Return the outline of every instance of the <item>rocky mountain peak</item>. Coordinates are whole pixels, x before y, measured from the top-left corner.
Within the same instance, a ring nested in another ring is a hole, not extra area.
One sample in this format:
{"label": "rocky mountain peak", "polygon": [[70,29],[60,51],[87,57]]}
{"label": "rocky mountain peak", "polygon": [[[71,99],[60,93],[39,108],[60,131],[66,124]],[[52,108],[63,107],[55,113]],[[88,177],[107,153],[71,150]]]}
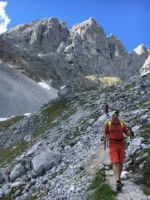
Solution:
{"label": "rocky mountain peak", "polygon": [[80,23],[76,24],[69,30],[67,28],[65,22],[54,17],[48,18],[50,19],[35,20],[30,24],[20,25],[12,28],[4,34],[0,36],[0,59],[5,62],[6,61],[15,65],[24,72],[24,74],[32,78],[37,81],[44,80],[52,83],[53,87],[57,88],[66,84],[66,80],[74,80],[79,73],[81,76],[90,75],[116,76],[123,79],[136,74],[143,65],[149,54],[149,50],[143,45],[141,45],[134,50],[130,55],[120,40],[113,34],[107,37],[102,27],[92,18]]}
{"label": "rocky mountain peak", "polygon": [[88,34],[92,34],[92,35],[95,40],[95,36],[102,40],[105,38],[105,34],[103,28],[100,26],[98,24],[93,18],[89,18],[89,19],[80,23],[76,24],[73,26],[72,27],[70,31],[72,35],[73,32],[73,35],[77,33],[77,34],[81,35],[82,38],[84,36],[82,35]]}
{"label": "rocky mountain peak", "polygon": [[148,49],[143,45],[145,44],[141,44],[139,45],[133,50],[136,54],[140,55],[144,54],[148,54],[149,53]]}
{"label": "rocky mountain peak", "polygon": [[31,23],[32,24],[20,25],[12,28],[3,35],[4,38],[11,43],[21,49],[25,50],[29,49],[35,52],[46,52],[44,53],[50,52],[54,52],[62,41],[66,41],[68,34],[68,30],[66,27],[66,25],[63,20],[59,20],[54,17],[52,17],[48,19],[36,20]]}
{"label": "rocky mountain peak", "polygon": [[141,68],[140,71],[141,75],[144,75],[150,73],[150,54],[147,59],[146,59],[144,64]]}

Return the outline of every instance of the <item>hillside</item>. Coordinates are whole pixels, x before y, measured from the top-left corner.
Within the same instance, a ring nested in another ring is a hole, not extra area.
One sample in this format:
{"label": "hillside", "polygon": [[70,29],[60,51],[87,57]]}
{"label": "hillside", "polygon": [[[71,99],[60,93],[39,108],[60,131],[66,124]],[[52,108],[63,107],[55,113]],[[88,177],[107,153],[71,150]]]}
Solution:
{"label": "hillside", "polygon": [[11,66],[3,63],[0,63],[0,95],[1,93],[0,102],[0,118],[3,117],[8,117],[16,115],[21,115],[25,113],[29,113],[33,112],[37,110],[44,104],[57,97],[57,92],[55,89],[51,88],[51,90],[44,89],[31,79],[25,76],[21,73],[19,72]]}
{"label": "hillside", "polygon": [[[75,98],[64,101],[57,100],[42,108],[40,111],[33,114],[29,117],[25,117],[14,124],[9,120],[4,122],[0,122],[0,147],[1,145],[0,162],[1,166],[0,171],[0,185],[1,183],[0,196],[3,199],[15,199],[19,200],[23,199],[52,200],[72,199],[85,200],[93,198],[101,199],[103,194],[103,199],[118,199],[122,197],[127,200],[132,197],[132,189],[133,187],[134,197],[141,200],[150,198],[145,194],[150,195],[149,169],[150,165],[150,110],[150,93],[149,89],[150,85],[150,76],[146,75],[142,77],[136,76],[129,80],[117,86],[108,87],[98,90],[88,91],[76,94]],[[125,120],[127,124],[132,127],[135,133],[135,137],[132,141],[128,140],[127,153],[125,168],[128,172],[129,179],[124,180],[125,190],[130,180],[130,194],[126,193],[126,197],[117,195],[108,185],[109,176],[110,170],[106,176],[107,180],[104,184],[101,173],[103,156],[103,145],[101,141],[104,123],[107,118],[105,115],[102,107],[107,97],[111,112],[115,108],[120,109],[120,118]],[[133,154],[134,156],[134,170],[131,160]],[[96,172],[100,182],[95,181]],[[136,183],[141,186],[135,186]],[[142,188],[145,193],[143,195]],[[135,143],[139,145],[134,146]],[[94,195],[101,195],[97,197]]]}

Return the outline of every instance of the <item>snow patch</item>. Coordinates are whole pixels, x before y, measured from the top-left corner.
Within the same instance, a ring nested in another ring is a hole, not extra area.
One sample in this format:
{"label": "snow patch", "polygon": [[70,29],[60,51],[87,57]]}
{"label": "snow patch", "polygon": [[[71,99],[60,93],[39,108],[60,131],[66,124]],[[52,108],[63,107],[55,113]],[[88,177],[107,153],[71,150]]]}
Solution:
{"label": "snow patch", "polygon": [[27,117],[32,115],[32,113],[25,113],[24,116],[28,116]]}
{"label": "snow patch", "polygon": [[39,82],[38,84],[42,87],[49,90],[51,89],[49,85],[44,82]]}
{"label": "snow patch", "polygon": [[9,119],[10,118],[0,118],[0,121],[5,121]]}
{"label": "snow patch", "polygon": [[61,89],[63,89],[67,86],[65,85],[60,88]]}

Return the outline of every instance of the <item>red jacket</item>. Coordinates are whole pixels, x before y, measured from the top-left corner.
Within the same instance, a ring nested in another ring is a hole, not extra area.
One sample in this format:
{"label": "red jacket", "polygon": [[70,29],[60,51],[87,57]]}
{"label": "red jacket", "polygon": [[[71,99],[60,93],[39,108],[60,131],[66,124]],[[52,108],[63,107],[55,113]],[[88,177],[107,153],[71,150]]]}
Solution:
{"label": "red jacket", "polygon": [[113,122],[115,121],[111,120],[111,124],[110,126],[108,120],[105,124],[104,131],[104,138],[108,137],[110,139],[114,139],[119,140],[124,139],[124,133],[126,134],[128,130],[126,127],[125,123],[123,122],[121,123],[118,119],[118,123],[117,124]]}

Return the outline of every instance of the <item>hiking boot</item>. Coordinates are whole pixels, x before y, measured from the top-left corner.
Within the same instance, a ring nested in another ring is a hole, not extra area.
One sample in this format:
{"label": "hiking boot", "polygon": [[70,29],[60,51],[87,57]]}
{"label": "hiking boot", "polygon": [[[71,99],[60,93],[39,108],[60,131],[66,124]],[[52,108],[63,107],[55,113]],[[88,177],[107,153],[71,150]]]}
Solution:
{"label": "hiking boot", "polygon": [[123,183],[122,185],[121,181],[117,181],[116,184],[116,190],[119,191],[122,189]]}

